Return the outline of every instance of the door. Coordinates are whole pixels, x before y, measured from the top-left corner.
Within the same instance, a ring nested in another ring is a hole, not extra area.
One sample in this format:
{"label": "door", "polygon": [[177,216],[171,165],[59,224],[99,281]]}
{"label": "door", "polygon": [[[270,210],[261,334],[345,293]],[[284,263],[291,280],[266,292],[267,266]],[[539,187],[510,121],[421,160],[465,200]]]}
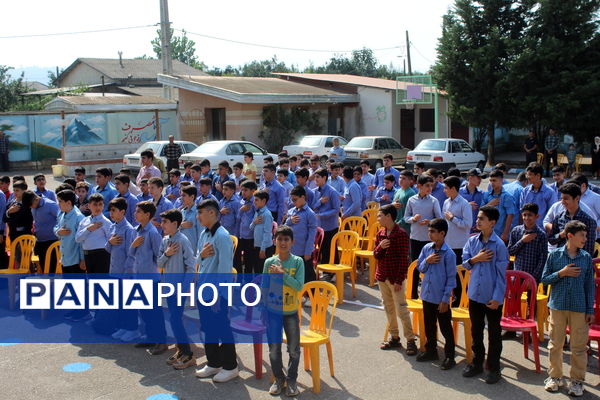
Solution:
{"label": "door", "polygon": [[465,154],[466,164],[464,168],[467,169],[473,168],[477,167],[477,164],[479,160],[477,159],[475,150],[466,142],[464,141],[460,141],[459,143],[461,147],[463,154]]}
{"label": "door", "polygon": [[406,157],[407,149],[405,148],[394,139],[390,138],[386,140],[388,145],[389,151],[394,157],[394,165],[403,164],[406,162]]}
{"label": "door", "polygon": [[209,140],[226,140],[226,129],[225,108],[211,108],[206,110],[205,116],[206,114],[207,133]]}
{"label": "door", "polygon": [[267,153],[267,152],[255,145],[251,143],[244,143],[245,151],[245,153],[249,151],[253,153],[255,162],[257,168],[262,168],[264,165],[264,158],[266,157]]}
{"label": "door", "polygon": [[401,109],[401,119],[400,123],[401,127],[401,131],[400,140],[402,145],[410,149],[413,149],[415,145],[415,115],[414,110]]}
{"label": "door", "polygon": [[234,163],[243,162],[243,155],[245,151],[244,146],[240,143],[232,143],[227,146],[226,150],[227,160],[232,168]]}
{"label": "door", "polygon": [[450,158],[449,162],[454,163],[458,169],[464,169],[467,161],[465,158],[466,154],[463,153],[459,142],[455,141],[451,141],[449,144],[449,158]]}

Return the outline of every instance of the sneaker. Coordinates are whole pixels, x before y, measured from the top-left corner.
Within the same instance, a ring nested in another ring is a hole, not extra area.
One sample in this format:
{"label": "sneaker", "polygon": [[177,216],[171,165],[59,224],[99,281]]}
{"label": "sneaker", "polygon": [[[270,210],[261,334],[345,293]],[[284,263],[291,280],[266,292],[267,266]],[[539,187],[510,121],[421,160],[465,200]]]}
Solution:
{"label": "sneaker", "polygon": [[121,340],[122,335],[127,332],[125,329],[119,329],[111,335],[112,338],[116,340]]}
{"label": "sneaker", "polygon": [[416,355],[418,351],[415,340],[411,340],[407,342],[406,350],[406,354],[410,356],[415,355]]}
{"label": "sneaker", "polygon": [[239,371],[237,367],[236,368],[229,370],[222,369],[213,377],[213,381],[219,383],[224,383],[229,381],[239,376]]}
{"label": "sneaker", "polygon": [[286,396],[291,397],[293,397],[299,395],[299,389],[298,389],[296,381],[289,381],[287,382],[286,391]]}
{"label": "sneaker", "polygon": [[476,365],[471,363],[466,366],[463,371],[462,374],[463,377],[473,377],[482,373],[484,368],[480,365]]}
{"label": "sneaker", "polygon": [[559,390],[563,385],[562,379],[558,378],[556,378],[548,377],[544,382],[545,386],[544,387],[545,390],[549,392],[558,392]]}
{"label": "sneaker", "polygon": [[571,380],[569,384],[568,391],[568,395],[574,396],[575,397],[579,397],[583,396],[584,390],[582,382],[574,380]]}
{"label": "sneaker", "polygon": [[277,379],[275,379],[275,380],[269,389],[269,394],[275,396],[279,395],[281,394],[283,390],[285,385],[285,381]]}
{"label": "sneaker", "polygon": [[420,362],[433,361],[438,360],[439,356],[438,356],[437,352],[430,352],[424,351],[426,352],[420,352],[417,354],[416,361]]}
{"label": "sneaker", "polygon": [[140,337],[140,334],[138,330],[128,330],[121,336],[120,340],[122,340],[124,342],[131,342]]}
{"label": "sneaker", "polygon": [[197,365],[196,364],[196,360],[193,354],[188,354],[190,355],[183,355],[173,364],[172,365],[174,369],[179,370],[185,369],[189,367]]}
{"label": "sneaker", "polygon": [[150,355],[158,355],[162,354],[168,350],[168,348],[167,344],[163,343],[157,343],[152,347],[146,350]]}
{"label": "sneaker", "polygon": [[200,369],[195,372],[196,377],[201,378],[205,378],[210,377],[219,373],[222,369],[222,368],[218,367],[220,368],[211,367],[207,365],[204,366],[204,367]]}
{"label": "sneaker", "polygon": [[182,355],[183,354],[178,351],[177,351],[167,359],[166,362],[167,365],[172,365],[176,363],[177,361]]}

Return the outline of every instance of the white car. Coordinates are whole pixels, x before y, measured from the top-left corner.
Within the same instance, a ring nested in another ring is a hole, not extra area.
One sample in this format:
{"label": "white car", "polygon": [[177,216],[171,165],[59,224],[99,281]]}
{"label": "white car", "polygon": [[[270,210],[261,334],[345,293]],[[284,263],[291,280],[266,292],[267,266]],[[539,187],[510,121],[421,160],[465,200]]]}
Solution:
{"label": "white car", "polygon": [[211,169],[216,169],[218,163],[222,161],[227,161],[231,167],[238,162],[244,163],[244,153],[249,151],[253,153],[254,157],[254,163],[260,170],[264,165],[264,158],[268,156],[272,156],[274,161],[277,160],[277,155],[269,153],[254,143],[245,141],[222,140],[218,141],[210,141],[204,143],[191,152],[184,154],[180,157],[180,169],[182,169],[184,163],[190,161],[197,163],[204,159],[208,159],[211,165]]}
{"label": "white car", "polygon": [[423,162],[426,169],[433,168],[444,170],[456,167],[462,171],[474,168],[478,168],[483,171],[486,163],[486,157],[481,153],[475,151],[466,141],[459,139],[427,139],[421,141],[414,150],[407,152],[407,158],[406,167],[412,169],[417,162]]}
{"label": "white car", "polygon": [[[168,139],[164,141],[150,141],[143,144],[132,154],[125,155],[123,159],[123,167],[129,169],[133,172],[137,172],[141,167],[141,152],[147,150],[152,150],[156,156],[162,159],[166,167],[167,161],[164,152],[165,146],[169,143]],[[199,146],[194,143],[187,141],[181,141],[175,140],[175,143],[181,146],[182,154],[191,152]]]}
{"label": "white car", "polygon": [[329,152],[333,146],[333,139],[338,138],[340,143],[340,147],[344,147],[347,143],[347,140],[340,136],[332,135],[308,135],[303,137],[298,145],[288,145],[283,147],[282,152],[284,152],[291,156],[298,154],[302,154],[306,157],[311,157],[315,155],[320,156],[322,163],[326,162],[329,157]]}

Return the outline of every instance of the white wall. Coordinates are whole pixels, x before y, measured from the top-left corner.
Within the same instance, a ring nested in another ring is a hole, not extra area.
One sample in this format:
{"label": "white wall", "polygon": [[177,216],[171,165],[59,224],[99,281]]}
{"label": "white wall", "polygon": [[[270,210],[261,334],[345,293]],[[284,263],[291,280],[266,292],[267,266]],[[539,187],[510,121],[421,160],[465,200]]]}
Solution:
{"label": "white wall", "polygon": [[[83,63],[80,63],[76,66],[62,79],[60,83],[62,87],[68,87],[77,86],[82,83],[89,84],[101,84],[102,82],[101,78],[102,74]],[[105,84],[108,84],[112,82],[108,77],[105,77]]]}
{"label": "white wall", "polygon": [[358,93],[360,97],[360,105],[363,128],[361,133],[366,136],[392,136],[393,111],[394,112],[391,94],[392,90],[388,90],[365,87],[358,87]]}

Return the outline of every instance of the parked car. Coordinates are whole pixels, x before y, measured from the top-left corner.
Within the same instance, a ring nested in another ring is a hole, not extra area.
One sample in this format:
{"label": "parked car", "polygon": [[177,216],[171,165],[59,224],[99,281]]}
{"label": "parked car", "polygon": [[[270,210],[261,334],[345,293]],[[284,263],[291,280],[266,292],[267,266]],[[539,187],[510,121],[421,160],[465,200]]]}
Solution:
{"label": "parked car", "polygon": [[[154,154],[162,159],[166,167],[167,160],[164,153],[164,148],[169,143],[168,139],[164,141],[150,141],[143,144],[132,154],[125,155],[123,159],[123,167],[131,170],[132,172],[137,173],[141,167],[141,152],[147,150],[152,150]],[[183,154],[192,152],[198,145],[192,142],[186,141],[179,141],[177,140],[174,142],[180,146]]]}
{"label": "parked car", "polygon": [[222,140],[220,141],[210,141],[204,143],[191,152],[184,154],[180,157],[180,169],[186,161],[199,162],[204,159],[208,159],[211,164],[211,168],[215,169],[218,163],[225,160],[232,166],[235,162],[244,162],[244,153],[249,151],[253,153],[254,157],[254,163],[258,168],[262,168],[264,164],[264,157],[271,156],[275,161],[278,155],[269,153],[254,143],[245,141]]}
{"label": "parked car", "polygon": [[290,156],[298,154],[302,154],[306,157],[311,157],[315,155],[318,155],[323,163],[326,162],[329,157],[329,152],[333,145],[333,139],[338,138],[340,142],[340,147],[345,147],[347,140],[340,136],[330,135],[307,135],[302,138],[299,144],[295,145],[288,145],[283,147],[282,152],[286,152]]}
{"label": "parked car", "polygon": [[383,156],[388,153],[394,156],[393,165],[403,165],[406,160],[406,156],[409,149],[403,146],[392,137],[384,136],[358,136],[351,139],[345,147],[346,157],[343,164],[352,166],[360,164],[361,161],[368,160],[372,168],[377,169],[383,166]]}
{"label": "parked car", "polygon": [[427,139],[421,141],[414,150],[408,152],[407,159],[407,168],[412,168],[416,162],[425,162],[425,168],[435,168],[445,170],[455,167],[463,171],[476,167],[483,171],[486,163],[486,157],[481,153],[477,152],[465,141],[461,139]]}

